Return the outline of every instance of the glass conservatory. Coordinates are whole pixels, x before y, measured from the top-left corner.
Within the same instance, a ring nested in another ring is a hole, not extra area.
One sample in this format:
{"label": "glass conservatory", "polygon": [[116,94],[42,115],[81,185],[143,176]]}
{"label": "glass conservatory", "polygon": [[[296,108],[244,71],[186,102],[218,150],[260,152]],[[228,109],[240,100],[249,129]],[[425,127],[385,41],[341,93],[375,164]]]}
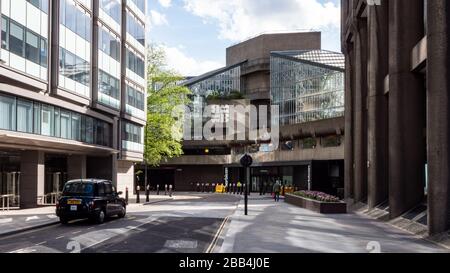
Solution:
{"label": "glass conservatory", "polygon": [[308,50],[304,51],[293,51],[271,52],[271,96],[272,104],[280,106],[280,125],[286,125],[302,123],[325,119],[340,117],[344,115],[344,82],[345,60],[343,54],[322,50]]}

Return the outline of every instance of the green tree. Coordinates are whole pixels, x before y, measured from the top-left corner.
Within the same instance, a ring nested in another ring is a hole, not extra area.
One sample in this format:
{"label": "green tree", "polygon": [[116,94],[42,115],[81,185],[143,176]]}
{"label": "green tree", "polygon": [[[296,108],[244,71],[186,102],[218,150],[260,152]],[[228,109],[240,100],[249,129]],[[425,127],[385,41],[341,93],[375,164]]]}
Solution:
{"label": "green tree", "polygon": [[184,117],[183,112],[176,111],[178,107],[186,105],[189,102],[188,97],[190,90],[186,87],[178,84],[183,80],[182,76],[167,68],[165,51],[160,45],[153,44],[148,47],[148,67],[147,71],[148,75],[147,122],[145,133],[145,153],[144,155],[146,163],[153,166],[158,166],[162,160],[177,157],[183,155],[182,144],[182,134]]}

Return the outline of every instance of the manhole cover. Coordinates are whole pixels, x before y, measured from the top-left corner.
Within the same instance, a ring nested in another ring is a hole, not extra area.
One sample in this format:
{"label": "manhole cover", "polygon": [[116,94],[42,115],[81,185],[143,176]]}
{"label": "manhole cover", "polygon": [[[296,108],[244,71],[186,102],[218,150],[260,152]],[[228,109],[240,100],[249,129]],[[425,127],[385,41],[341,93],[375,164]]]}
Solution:
{"label": "manhole cover", "polygon": [[197,241],[183,240],[168,240],[167,242],[166,240],[165,246],[166,248],[181,249],[193,249],[197,248],[198,244],[198,242]]}

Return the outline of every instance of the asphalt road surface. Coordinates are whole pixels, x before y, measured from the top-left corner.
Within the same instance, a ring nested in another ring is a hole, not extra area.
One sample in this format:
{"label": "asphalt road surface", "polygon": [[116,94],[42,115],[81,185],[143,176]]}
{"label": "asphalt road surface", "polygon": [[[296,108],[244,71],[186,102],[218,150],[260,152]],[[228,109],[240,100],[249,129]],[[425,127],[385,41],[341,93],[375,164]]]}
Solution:
{"label": "asphalt road surface", "polygon": [[107,220],[104,224],[98,225],[92,224],[86,220],[73,221],[68,225],[61,224],[0,238],[0,253],[59,253],[63,252],[88,253],[201,253],[207,251],[225,218],[234,212],[240,199],[234,196],[226,195],[202,195],[200,199],[191,199],[179,201],[169,201],[141,207],[130,213],[123,219],[113,218]]}

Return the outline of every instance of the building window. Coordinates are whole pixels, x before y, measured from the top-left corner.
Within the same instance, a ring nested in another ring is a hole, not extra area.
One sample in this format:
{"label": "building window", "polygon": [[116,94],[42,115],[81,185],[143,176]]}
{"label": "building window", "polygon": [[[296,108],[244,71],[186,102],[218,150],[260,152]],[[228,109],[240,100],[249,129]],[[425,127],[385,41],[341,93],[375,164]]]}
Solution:
{"label": "building window", "polygon": [[1,19],[1,48],[7,50],[9,50],[9,25],[6,17],[2,16]]}
{"label": "building window", "polygon": [[145,33],[144,24],[142,23],[137,19],[129,13],[127,13],[127,33],[131,35],[134,38],[143,46],[145,46]]}
{"label": "building window", "polygon": [[14,97],[7,96],[1,95],[0,98],[0,129],[8,130],[12,130],[12,131],[16,130],[16,101]]}
{"label": "building window", "polygon": [[120,108],[120,81],[116,78],[101,70],[99,70],[99,102],[103,103],[115,108]]}
{"label": "building window", "polygon": [[114,0],[100,0],[100,8],[107,14],[115,21],[119,24],[120,24],[121,20],[121,6],[120,1]]}
{"label": "building window", "polygon": [[22,132],[29,133],[33,133],[33,103],[30,101],[20,99],[18,100],[17,101],[17,131]]}
{"label": "building window", "polygon": [[131,0],[138,8],[138,9],[144,13],[145,13],[145,0]]}
{"label": "building window", "polygon": [[66,111],[61,111],[61,138],[67,139],[71,139],[71,113]]}
{"label": "building window", "polygon": [[37,35],[32,32],[28,30],[26,32],[26,59],[38,64],[40,63],[40,56],[39,47],[40,39]]}
{"label": "building window", "polygon": [[132,87],[127,85],[127,105],[131,106],[138,109],[142,111],[145,111],[145,96],[143,92],[136,89]]}
{"label": "building window", "polygon": [[54,131],[54,126],[53,128],[54,122],[53,123],[54,118],[54,108],[51,106],[46,105],[42,105],[41,116],[41,134],[47,136],[55,136]]}
{"label": "building window", "polygon": [[120,43],[117,37],[115,37],[108,31],[102,28],[100,28],[99,35],[99,49],[112,58],[118,62],[120,62]]}
{"label": "building window", "polygon": [[75,3],[71,0],[60,0],[60,23],[75,33],[79,36],[87,41],[91,41],[91,18],[89,14],[80,7],[75,6]]}
{"label": "building window", "polygon": [[28,0],[26,1],[30,3],[39,9],[43,12],[48,14],[49,6],[48,0]]}
{"label": "building window", "polygon": [[9,38],[10,48],[10,52],[11,52],[19,56],[24,56],[24,28],[20,25],[16,23],[11,21],[10,24],[10,34]]}
{"label": "building window", "polygon": [[2,16],[2,49],[8,50],[12,53],[47,68],[48,48],[47,40],[39,35],[7,17]]}
{"label": "building window", "polygon": [[72,121],[71,119],[72,125],[72,139],[77,141],[81,141],[81,115],[73,113],[72,112],[71,118],[72,116]]}
{"label": "building window", "polygon": [[142,78],[145,78],[145,63],[144,58],[136,54],[129,49],[127,48],[126,52],[127,62],[127,68],[134,72],[135,73]]}
{"label": "building window", "polygon": [[142,151],[143,149],[143,127],[131,123],[125,122],[123,122],[122,129],[123,140],[122,141],[122,149],[132,151]]}
{"label": "building window", "polygon": [[86,61],[72,53],[68,51],[63,48],[60,48],[60,74],[65,77],[66,77],[86,86],[89,86],[90,82],[90,63]]}

